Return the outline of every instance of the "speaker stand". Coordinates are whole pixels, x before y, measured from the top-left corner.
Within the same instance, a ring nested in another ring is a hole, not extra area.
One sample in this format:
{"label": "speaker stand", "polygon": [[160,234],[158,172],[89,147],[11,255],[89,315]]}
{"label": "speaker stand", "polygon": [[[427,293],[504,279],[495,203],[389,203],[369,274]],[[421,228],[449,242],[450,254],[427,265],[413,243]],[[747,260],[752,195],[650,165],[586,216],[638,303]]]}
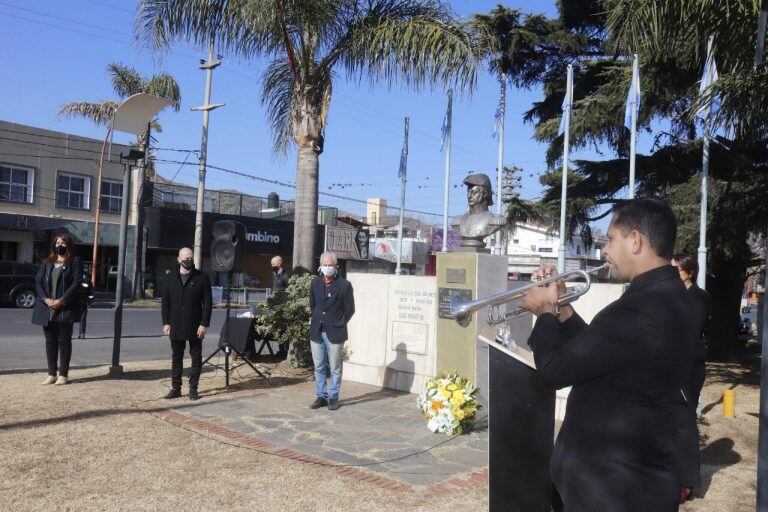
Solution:
{"label": "speaker stand", "polygon": [[[230,324],[231,298],[229,283],[229,272],[221,272],[224,276],[226,285],[223,289],[225,294],[226,313],[224,323],[224,340],[220,339],[218,348],[204,359],[202,365],[209,364],[217,369],[222,367],[220,365],[208,362],[217,354],[223,351],[224,355],[225,389],[229,389],[230,377],[231,371],[245,364],[246,364],[256,373],[263,378],[269,379],[272,376],[265,370],[261,370],[254,365],[250,360],[230,345]],[[244,362],[233,367],[230,366],[229,356],[233,352]]]}

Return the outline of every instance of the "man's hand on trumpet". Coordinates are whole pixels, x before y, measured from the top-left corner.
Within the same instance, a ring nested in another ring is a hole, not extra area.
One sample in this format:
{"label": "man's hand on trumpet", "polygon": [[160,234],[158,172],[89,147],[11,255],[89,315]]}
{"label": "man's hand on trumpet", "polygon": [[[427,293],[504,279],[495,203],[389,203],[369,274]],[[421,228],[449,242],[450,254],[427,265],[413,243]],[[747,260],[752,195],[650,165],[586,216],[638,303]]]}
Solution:
{"label": "man's hand on trumpet", "polygon": [[[566,288],[564,280],[557,280],[541,286],[532,288],[526,292],[521,301],[519,307],[523,308],[538,316],[547,313],[557,314],[559,322],[563,322],[572,316],[573,310],[570,305],[561,306],[558,315],[556,305],[560,296],[566,293]],[[532,280],[535,281],[551,277],[557,274],[555,266],[545,266],[538,269],[532,273]]]}

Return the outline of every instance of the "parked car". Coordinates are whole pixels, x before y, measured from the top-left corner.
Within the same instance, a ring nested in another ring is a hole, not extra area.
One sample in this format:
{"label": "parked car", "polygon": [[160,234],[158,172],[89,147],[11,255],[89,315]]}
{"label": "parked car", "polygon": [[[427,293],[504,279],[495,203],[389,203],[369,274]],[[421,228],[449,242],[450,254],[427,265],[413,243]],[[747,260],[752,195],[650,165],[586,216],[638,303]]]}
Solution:
{"label": "parked car", "polygon": [[33,264],[5,261],[0,261],[0,303],[26,309],[33,308],[36,298],[35,287],[35,276],[38,270],[39,266]]}

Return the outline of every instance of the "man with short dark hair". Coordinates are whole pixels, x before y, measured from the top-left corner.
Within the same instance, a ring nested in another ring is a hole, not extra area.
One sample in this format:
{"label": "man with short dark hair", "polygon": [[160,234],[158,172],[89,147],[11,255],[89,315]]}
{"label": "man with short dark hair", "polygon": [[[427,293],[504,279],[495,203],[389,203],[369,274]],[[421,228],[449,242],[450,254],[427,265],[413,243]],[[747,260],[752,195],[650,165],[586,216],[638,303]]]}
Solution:
{"label": "man with short dark hair", "polygon": [[164,398],[173,399],[181,396],[181,390],[184,352],[188,342],[192,364],[189,379],[189,400],[198,400],[198,386],[202,365],[202,343],[210,323],[212,312],[212,299],[211,284],[208,275],[195,268],[192,250],[185,247],[180,250],[177,260],[179,264],[178,268],[169,272],[166,277],[165,289],[162,295],[162,309],[163,333],[170,337],[172,350],[172,388]]}
{"label": "man with short dark hair", "polygon": [[[570,306],[562,307],[557,315],[555,305],[564,283],[530,289],[520,304],[538,317],[529,341],[539,375],[554,388],[572,387],[567,404],[565,419],[553,450],[550,469],[553,481],[567,512],[621,510],[642,512],[677,510],[680,497],[680,479],[676,463],[676,414],[687,398],[684,391],[689,377],[692,353],[697,334],[692,317],[692,304],[675,268],[670,265],[676,234],[676,221],[670,207],[657,199],[635,199],[620,204],[615,210],[608,232],[609,240],[604,252],[614,278],[631,284],[619,299],[605,308],[587,325]],[[551,269],[536,272],[536,277],[550,273]]]}

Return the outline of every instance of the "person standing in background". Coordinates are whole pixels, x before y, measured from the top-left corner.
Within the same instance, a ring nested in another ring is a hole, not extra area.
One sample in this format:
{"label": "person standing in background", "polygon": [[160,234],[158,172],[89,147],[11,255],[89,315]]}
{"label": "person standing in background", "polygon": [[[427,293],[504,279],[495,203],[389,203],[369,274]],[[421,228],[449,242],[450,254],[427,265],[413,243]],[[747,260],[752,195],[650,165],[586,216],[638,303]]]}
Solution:
{"label": "person standing in background", "polygon": [[80,315],[81,286],[83,279],[81,259],[72,255],[72,239],[66,235],[59,235],[54,238],[53,247],[48,257],[40,267],[35,279],[36,299],[32,319],[33,324],[42,326],[44,331],[48,372],[48,376],[41,384],[68,385],[68,372],[71,358],[73,325]]}
{"label": "person standing in background", "polygon": [[290,277],[283,267],[283,260],[281,256],[276,256],[271,259],[272,276],[273,278],[271,289],[272,293],[286,290],[288,286]]}
{"label": "person standing in background", "polygon": [[692,301],[694,310],[694,321],[697,326],[697,337],[693,353],[691,372],[691,377],[687,388],[688,400],[685,408],[680,411],[679,443],[681,471],[681,502],[686,501],[692,497],[694,488],[701,486],[699,433],[696,420],[700,394],[705,380],[705,361],[706,345],[711,309],[711,300],[709,294],[698,286],[696,282],[699,270],[698,262],[691,255],[684,253],[678,253],[673,256],[672,265],[676,267]]}
{"label": "person standing in background", "polygon": [[80,301],[81,310],[79,322],[79,330],[78,339],[84,339],[86,334],[88,308],[93,298],[93,288],[91,282],[91,278],[89,272],[83,272],[83,280],[80,289],[81,296]]}

